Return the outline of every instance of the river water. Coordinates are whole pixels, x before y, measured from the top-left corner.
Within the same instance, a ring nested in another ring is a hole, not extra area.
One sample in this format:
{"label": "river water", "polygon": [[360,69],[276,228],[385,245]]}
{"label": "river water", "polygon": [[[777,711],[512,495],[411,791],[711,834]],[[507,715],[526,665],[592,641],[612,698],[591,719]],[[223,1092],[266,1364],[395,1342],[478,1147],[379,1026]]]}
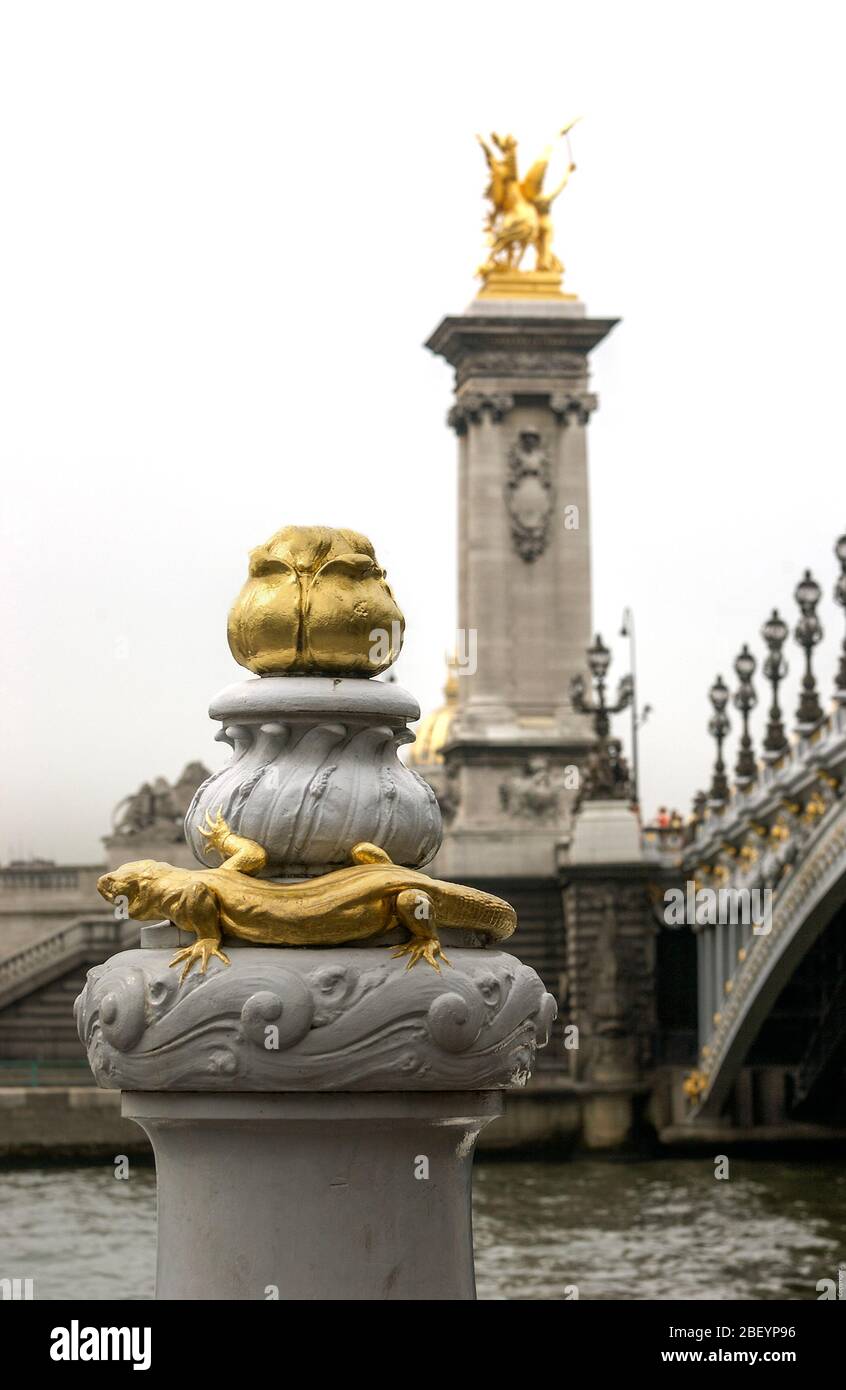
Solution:
{"label": "river water", "polygon": [[[478,1293],[481,1299],[557,1300],[577,1296],[582,1299],[815,1299],[818,1279],[837,1279],[838,1265],[846,1260],[846,1163],[732,1160],[728,1180],[715,1180],[713,1159],[610,1161],[585,1158],[564,1162],[477,1162],[475,1172],[475,1233]],[[147,1299],[153,1295],[155,1254],[155,1179],[153,1169],[135,1162],[128,1180],[116,1180],[113,1165],[0,1169],[0,1277],[34,1278],[37,1299]]]}

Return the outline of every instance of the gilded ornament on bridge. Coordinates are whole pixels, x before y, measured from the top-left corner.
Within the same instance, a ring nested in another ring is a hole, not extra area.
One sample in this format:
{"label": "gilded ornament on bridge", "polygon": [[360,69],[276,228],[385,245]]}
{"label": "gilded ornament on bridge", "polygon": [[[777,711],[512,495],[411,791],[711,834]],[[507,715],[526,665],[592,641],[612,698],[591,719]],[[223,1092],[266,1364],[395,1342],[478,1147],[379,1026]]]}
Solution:
{"label": "gilded ornament on bridge", "polygon": [[[563,176],[551,191],[544,191],[544,182],[553,150],[550,144],[522,177],[519,172],[516,139],[511,135],[490,134],[490,143],[477,136],[487,162],[490,179],[485,195],[490,202],[486,225],[489,254],[477,272],[484,281],[479,298],[516,298],[575,299],[574,295],[564,294],[561,289],[563,266],[552,247],[554,231],[551,213],[552,206],[565,187],[575,167],[569,147],[569,133],[575,122],[571,122],[558,136],[567,140],[568,164]],[[534,268],[523,269],[522,260],[530,247],[534,253]]]}
{"label": "gilded ornament on bridge", "polygon": [[805,824],[810,825],[825,814],[828,808],[828,804],[819,791],[815,790],[811,794],[806,801],[803,814],[802,819]]}
{"label": "gilded ornament on bridge", "polygon": [[692,1103],[696,1102],[707,1088],[708,1083],[706,1075],[700,1070],[696,1069],[689,1073],[683,1082],[682,1089],[688,1101]]}
{"label": "gilded ornament on bridge", "polygon": [[251,552],[248,577],[229,614],[228,640],[234,659],[257,674],[320,675],[364,677],[375,676],[395,663],[401,648],[405,621],[367,537],[353,531],[328,527],[289,527],[276,532],[266,543]]}

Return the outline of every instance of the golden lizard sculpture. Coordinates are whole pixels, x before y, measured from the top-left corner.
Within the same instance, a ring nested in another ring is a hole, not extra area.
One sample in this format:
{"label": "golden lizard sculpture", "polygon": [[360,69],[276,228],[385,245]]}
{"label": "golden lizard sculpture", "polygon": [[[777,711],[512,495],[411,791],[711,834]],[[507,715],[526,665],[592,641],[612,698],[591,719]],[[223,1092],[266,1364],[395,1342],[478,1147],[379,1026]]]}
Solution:
{"label": "golden lizard sculpture", "polygon": [[380,847],[364,842],[356,844],[349,853],[353,865],[309,880],[286,884],[252,878],[266,865],[267,853],[258,843],[233,834],[219,810],[214,820],[207,816],[207,850],[216,849],[225,861],[216,869],[187,870],[149,859],[128,863],[100,877],[97,888],[109,903],[122,896],[129,916],[142,922],[166,918],[185,931],[196,933],[197,941],[176,953],[170,965],[185,964],[179,982],[184,980],[197,960],[204,975],[211,957],[230,963],[220,944],[225,934],[256,943],[283,945],[336,945],[378,936],[402,923],[412,938],[394,952],[395,957],[409,955],[408,970],[422,959],[439,971],[438,956],[447,965],[438,936],[439,926],[477,932],[499,941],[510,936],[516,928],[516,913],[508,903],[483,891],[430,878],[418,871],[394,864]]}

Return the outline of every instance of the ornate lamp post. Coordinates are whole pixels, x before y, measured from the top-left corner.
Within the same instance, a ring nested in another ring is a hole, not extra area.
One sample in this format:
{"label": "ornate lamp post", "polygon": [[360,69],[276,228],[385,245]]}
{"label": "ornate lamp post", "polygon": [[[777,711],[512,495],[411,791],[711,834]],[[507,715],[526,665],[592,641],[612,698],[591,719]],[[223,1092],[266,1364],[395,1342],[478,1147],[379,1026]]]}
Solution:
{"label": "ornate lamp post", "polygon": [[610,716],[621,712],[631,704],[633,697],[633,682],[630,674],[620,679],[615,704],[608,704],[606,698],[606,678],[611,659],[611,654],[598,634],[587,653],[594,689],[592,696],[586,694],[584,678],[575,676],[571,683],[571,700],[575,711],[592,716],[598,746],[589,755],[583,771],[582,795],[593,800],[632,798],[632,789],[627,766],[621,753],[619,741],[610,737]]}
{"label": "ornate lamp post", "polygon": [[[846,532],[837,539],[835,547],[835,553],[841,567],[841,573],[836,584],[834,594],[835,601],[846,611]],[[839,704],[846,705],[846,636],[844,638],[838,671],[836,679],[835,698]]]}
{"label": "ornate lamp post", "polygon": [[611,654],[598,633],[593,644],[587,651],[588,663],[594,684],[593,698],[586,696],[584,679],[580,676],[575,676],[571,684],[571,697],[574,708],[579,712],[593,716],[594,730],[599,741],[604,743],[610,732],[610,716],[623,711],[632,702],[633,684],[631,675],[624,676],[619,682],[616,702],[611,706],[605,701],[606,679],[611,660]]}
{"label": "ornate lamp post", "polygon": [[800,609],[800,617],[794,632],[795,639],[805,652],[805,672],[802,679],[801,693],[796,715],[799,733],[806,734],[812,732],[823,719],[823,711],[820,705],[812,665],[812,650],[822,640],[823,632],[816,614],[816,608],[821,596],[821,589],[807,569],[803,578],[797,586],[794,596]]}
{"label": "ornate lamp post", "polygon": [[708,724],[708,731],[716,741],[716,755],[709,797],[709,805],[716,810],[723,809],[729,798],[729,787],[722,753],[724,741],[730,729],[730,722],[725,712],[729,698],[729,690],[719,675],[709,691],[709,697],[714,713]]}
{"label": "ornate lamp post", "polygon": [[735,767],[735,776],[738,787],[745,790],[757,780],[757,764],[749,731],[749,714],[757,703],[757,697],[751,680],[758,664],[745,643],[734,664],[734,668],[739,680],[739,686],[734,697],[734,704],[741,714],[742,722],[742,733],[739,752]]}
{"label": "ornate lamp post", "polygon": [[772,699],[763,747],[763,756],[767,762],[775,762],[784,754],[788,745],[778,695],[779,684],[787,675],[788,667],[781,651],[789,632],[788,625],[774,608],[772,613],[761,629],[761,634],[768,647],[768,654],[764,662],[762,670],[765,679],[771,683]]}
{"label": "ornate lamp post", "polygon": [[632,766],[631,775],[633,804],[639,807],[639,764],[638,733],[652,711],[651,705],[647,704],[639,711],[637,706],[635,625],[633,610],[628,607],[624,609],[620,636],[629,638],[630,650],[631,692],[631,712]]}

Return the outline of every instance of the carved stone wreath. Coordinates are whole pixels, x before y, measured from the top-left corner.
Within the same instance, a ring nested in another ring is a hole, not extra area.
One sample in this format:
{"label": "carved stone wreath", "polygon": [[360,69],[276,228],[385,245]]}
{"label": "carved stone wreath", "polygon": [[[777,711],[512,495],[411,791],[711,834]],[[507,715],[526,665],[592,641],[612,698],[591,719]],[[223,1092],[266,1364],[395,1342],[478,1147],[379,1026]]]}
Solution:
{"label": "carved stone wreath", "polygon": [[521,432],[508,454],[508,475],[505,488],[505,500],[511,523],[511,538],[516,552],[526,563],[531,563],[543,553],[548,543],[550,521],[554,504],[554,492],[550,463],[539,434],[530,430]]}

